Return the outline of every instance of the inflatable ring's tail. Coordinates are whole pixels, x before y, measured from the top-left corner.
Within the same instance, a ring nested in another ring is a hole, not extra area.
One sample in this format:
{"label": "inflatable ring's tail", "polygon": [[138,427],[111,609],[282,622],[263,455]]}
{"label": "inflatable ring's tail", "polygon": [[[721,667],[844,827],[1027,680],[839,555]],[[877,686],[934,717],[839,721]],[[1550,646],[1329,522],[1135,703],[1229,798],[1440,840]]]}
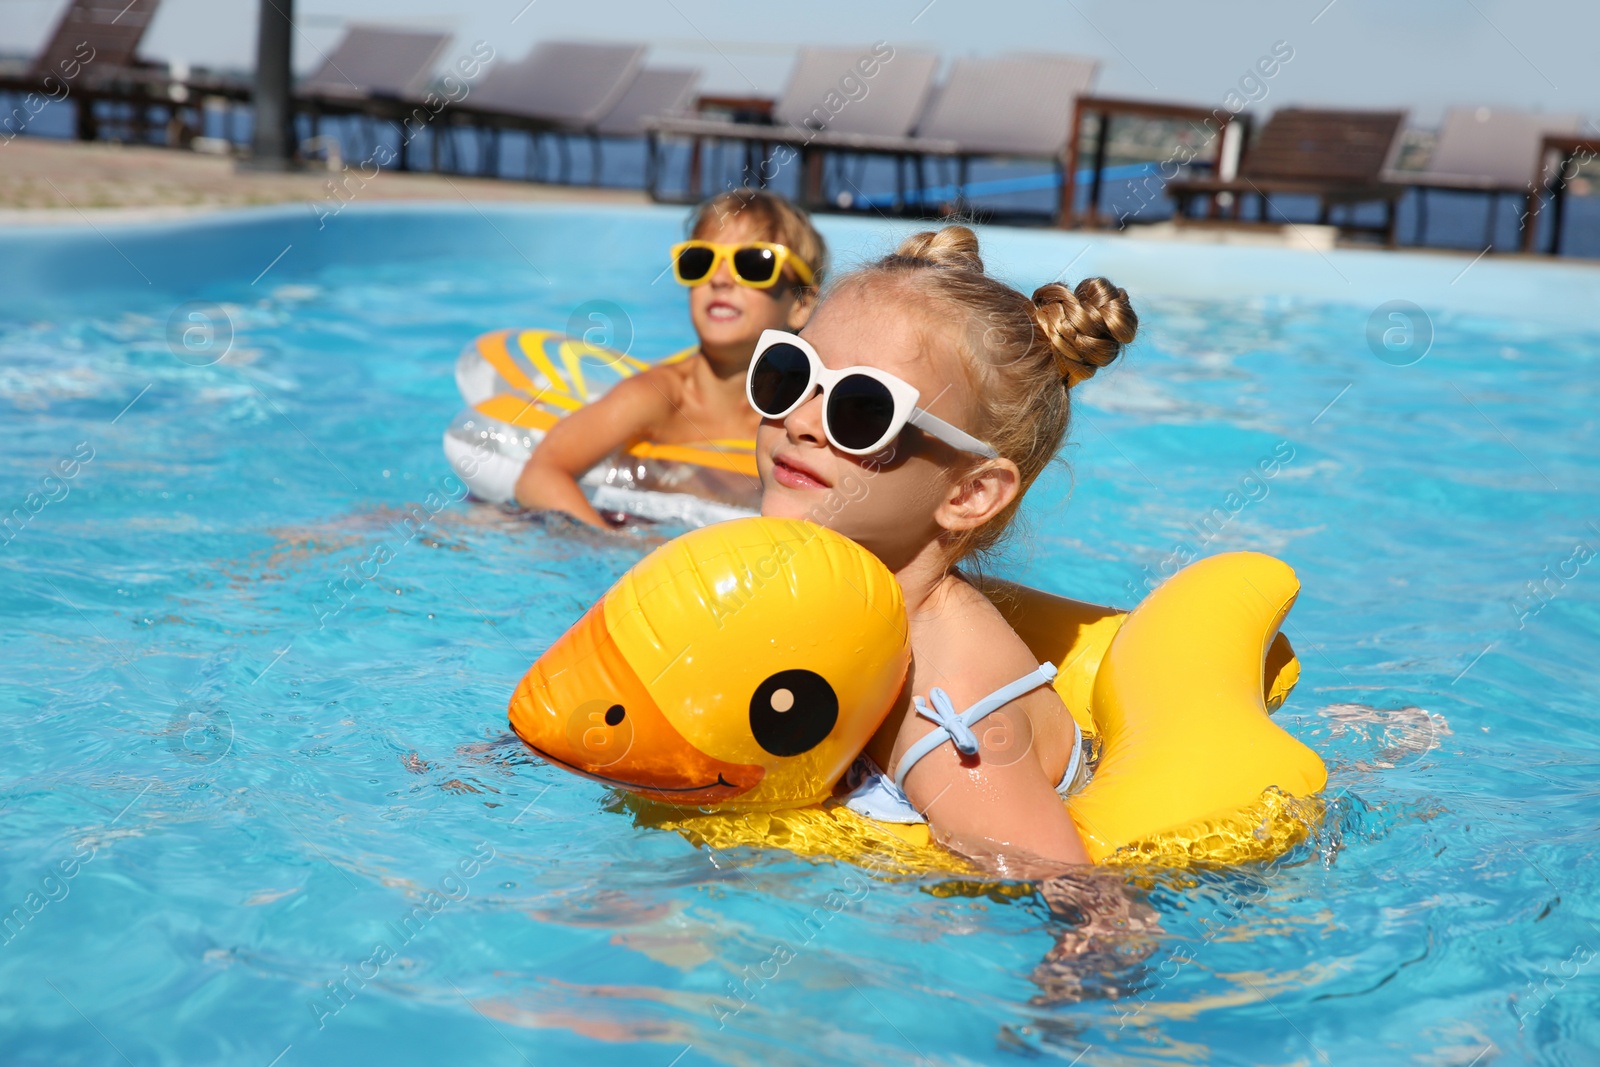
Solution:
{"label": "inflatable ring's tail", "polygon": [[1068,803],[1092,858],[1177,865],[1238,863],[1277,856],[1307,835],[1309,818],[1306,801],[1326,785],[1326,768],[1317,754],[1269,720],[1268,709],[1280,702],[1299,673],[1286,644],[1274,645],[1278,630],[1298,594],[1299,583],[1289,565],[1261,553],[1224,554],[1195,563],[1164,583],[1124,620],[1094,676],[1093,717],[1101,735],[1103,757],[1091,783]]}

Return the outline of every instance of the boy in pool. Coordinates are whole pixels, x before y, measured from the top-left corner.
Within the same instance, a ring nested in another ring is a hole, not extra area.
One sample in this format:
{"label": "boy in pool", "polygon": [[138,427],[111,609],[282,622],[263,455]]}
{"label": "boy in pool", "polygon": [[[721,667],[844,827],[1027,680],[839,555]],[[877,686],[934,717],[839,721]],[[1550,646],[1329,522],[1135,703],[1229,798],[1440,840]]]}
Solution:
{"label": "boy in pool", "polygon": [[674,277],[689,289],[690,314],[699,344],[691,357],[658,366],[617,384],[599,400],[567,416],[548,431],[526,464],[514,489],[518,503],[527,508],[560,510],[596,527],[609,527],[578,486],[578,478],[610,454],[638,443],[675,444],[753,438],[759,419],[745,400],[745,375],[757,341],[767,329],[799,330],[810,316],[827,263],[826,244],[805,213],[781,197],[765,191],[744,189],[724,193],[700,205],[691,220],[688,240],[672,248]]}
{"label": "boy in pool", "polygon": [[[1102,278],[1043,286],[1029,298],[984,273],[973,231],[953,226],[908,238],[895,253],[840,280],[823,299],[801,336],[773,331],[758,344],[748,379],[749,402],[764,416],[756,440],[765,515],[822,521],[875,553],[896,575],[905,594],[913,659],[902,696],[852,772],[850,806],[875,817],[903,822],[927,821],[936,839],[1005,877],[1047,878],[1089,861],[1063,798],[1085,780],[1082,739],[1073,719],[1027,647],[956,563],[999,542],[1028,488],[1065,440],[1072,388],[1112,361],[1134,337],[1138,322],[1125,292]],[[970,729],[954,715],[980,702],[998,708]]]}

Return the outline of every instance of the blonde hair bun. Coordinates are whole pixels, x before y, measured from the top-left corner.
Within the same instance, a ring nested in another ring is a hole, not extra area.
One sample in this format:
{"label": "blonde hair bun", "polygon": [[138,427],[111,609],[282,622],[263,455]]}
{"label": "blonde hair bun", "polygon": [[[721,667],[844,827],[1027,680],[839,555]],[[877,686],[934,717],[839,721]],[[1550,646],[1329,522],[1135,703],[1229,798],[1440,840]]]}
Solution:
{"label": "blonde hair bun", "polygon": [[980,274],[984,272],[984,265],[980,255],[977,235],[969,227],[954,225],[936,231],[922,231],[904,240],[890,258],[907,262],[969,270]]}
{"label": "blonde hair bun", "polygon": [[1089,278],[1073,289],[1054,283],[1037,289],[1032,298],[985,272],[977,235],[967,226],[953,225],[908,236],[892,254],[853,272],[833,289],[870,287],[869,314],[891,306],[917,318],[927,344],[950,349],[959,357],[974,395],[972,424],[964,427],[1018,467],[1021,491],[987,523],[952,535],[946,549],[954,561],[997,545],[1016,514],[1024,494],[1059,450],[1069,427],[1072,402],[1071,388],[1114,360],[1137,333],[1137,319],[1126,292],[1103,278]]}
{"label": "blonde hair bun", "polygon": [[1138,321],[1126,291],[1101,276],[1081,280],[1074,291],[1059,283],[1051,283],[1037,289],[1032,297],[1036,323],[1050,346],[1064,385],[1069,389],[1093,376],[1097,371],[1113,362],[1136,336]]}

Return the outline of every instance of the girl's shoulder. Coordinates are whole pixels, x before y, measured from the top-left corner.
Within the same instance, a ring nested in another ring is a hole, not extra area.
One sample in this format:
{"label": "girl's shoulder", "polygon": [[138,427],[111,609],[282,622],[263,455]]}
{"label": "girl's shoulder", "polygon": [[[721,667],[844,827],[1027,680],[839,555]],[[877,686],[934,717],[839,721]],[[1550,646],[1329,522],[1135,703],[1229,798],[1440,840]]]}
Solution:
{"label": "girl's shoulder", "polygon": [[957,688],[974,700],[1018,679],[1039,665],[1028,648],[990,600],[971,583],[959,579],[948,584],[944,605],[918,627],[918,656],[952,685],[933,681],[950,691],[959,703]]}

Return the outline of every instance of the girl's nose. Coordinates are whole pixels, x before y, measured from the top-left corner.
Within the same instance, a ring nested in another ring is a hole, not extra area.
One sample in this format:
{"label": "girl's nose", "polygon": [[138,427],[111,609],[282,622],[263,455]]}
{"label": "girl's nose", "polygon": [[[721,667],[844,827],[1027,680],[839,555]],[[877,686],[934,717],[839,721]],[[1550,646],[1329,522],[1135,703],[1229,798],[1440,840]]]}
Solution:
{"label": "girl's nose", "polygon": [[819,389],[786,417],[784,423],[787,434],[791,442],[824,445],[826,440],[823,424],[823,405]]}
{"label": "girl's nose", "polygon": [[710,278],[709,283],[714,289],[727,289],[733,287],[736,283],[728,261],[725,259],[717,264],[717,268]]}

